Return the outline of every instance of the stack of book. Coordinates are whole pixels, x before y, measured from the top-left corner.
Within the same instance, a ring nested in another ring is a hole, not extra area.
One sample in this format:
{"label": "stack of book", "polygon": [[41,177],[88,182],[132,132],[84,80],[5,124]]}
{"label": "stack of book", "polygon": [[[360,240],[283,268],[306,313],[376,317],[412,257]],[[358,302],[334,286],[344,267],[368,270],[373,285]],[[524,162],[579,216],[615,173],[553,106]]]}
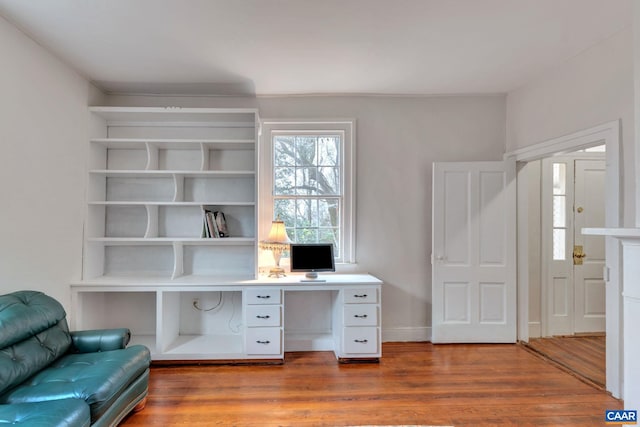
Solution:
{"label": "stack of book", "polygon": [[220,238],[229,237],[225,218],[224,213],[220,211],[216,211],[204,210],[203,228],[201,237],[206,238]]}

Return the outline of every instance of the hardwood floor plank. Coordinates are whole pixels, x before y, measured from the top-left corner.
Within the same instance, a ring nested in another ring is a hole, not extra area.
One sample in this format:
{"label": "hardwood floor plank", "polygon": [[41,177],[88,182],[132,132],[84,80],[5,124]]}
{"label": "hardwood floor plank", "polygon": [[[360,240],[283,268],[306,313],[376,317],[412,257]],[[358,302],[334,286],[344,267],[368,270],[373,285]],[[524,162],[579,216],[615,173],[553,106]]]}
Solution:
{"label": "hardwood floor plank", "polygon": [[330,426],[416,424],[465,426],[494,425],[581,425],[602,425],[605,409],[622,409],[622,403],[602,391],[590,386],[516,345],[433,345],[429,343],[384,343],[383,356],[379,364],[338,364],[331,352],[286,353],[286,364],[275,366],[209,366],[205,365],[153,366],[151,371],[149,400],[145,409],[126,418],[121,426]]}
{"label": "hardwood floor plank", "polygon": [[555,337],[532,339],[528,342],[528,347],[572,371],[588,380],[604,388],[606,379],[605,368],[606,345],[605,340],[605,336],[600,336],[583,336]]}

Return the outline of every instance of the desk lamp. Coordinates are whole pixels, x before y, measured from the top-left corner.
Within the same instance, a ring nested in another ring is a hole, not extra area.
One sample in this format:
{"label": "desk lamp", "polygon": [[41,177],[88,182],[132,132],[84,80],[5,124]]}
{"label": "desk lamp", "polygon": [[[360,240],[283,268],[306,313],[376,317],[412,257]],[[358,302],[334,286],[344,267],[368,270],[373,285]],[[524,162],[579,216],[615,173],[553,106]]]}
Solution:
{"label": "desk lamp", "polygon": [[287,234],[284,222],[278,219],[272,221],[272,226],[267,239],[260,242],[260,248],[264,250],[271,250],[273,255],[276,266],[270,269],[269,276],[267,277],[274,277],[278,278],[282,276],[286,276],[284,269],[279,266],[281,256],[283,251],[287,250],[291,241]]}

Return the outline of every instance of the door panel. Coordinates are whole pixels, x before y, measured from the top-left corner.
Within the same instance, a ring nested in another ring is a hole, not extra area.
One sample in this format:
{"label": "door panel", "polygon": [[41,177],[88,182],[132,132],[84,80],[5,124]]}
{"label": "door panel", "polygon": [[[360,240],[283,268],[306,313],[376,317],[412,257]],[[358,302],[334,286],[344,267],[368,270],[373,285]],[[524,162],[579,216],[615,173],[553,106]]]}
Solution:
{"label": "door panel", "polygon": [[587,227],[604,227],[605,223],[605,162],[601,160],[575,160],[575,224],[574,241],[576,246],[582,246],[585,257],[581,259],[583,264],[574,265],[575,295],[575,333],[605,332],[605,283],[603,279],[603,269],[605,265],[605,238],[601,236],[586,236],[581,234],[581,229]]}
{"label": "door panel", "polygon": [[432,337],[432,342],[515,342],[516,334],[515,313],[516,309],[515,256],[515,202],[514,185],[510,185],[508,170],[506,162],[476,162],[472,163],[434,163],[433,224]]}

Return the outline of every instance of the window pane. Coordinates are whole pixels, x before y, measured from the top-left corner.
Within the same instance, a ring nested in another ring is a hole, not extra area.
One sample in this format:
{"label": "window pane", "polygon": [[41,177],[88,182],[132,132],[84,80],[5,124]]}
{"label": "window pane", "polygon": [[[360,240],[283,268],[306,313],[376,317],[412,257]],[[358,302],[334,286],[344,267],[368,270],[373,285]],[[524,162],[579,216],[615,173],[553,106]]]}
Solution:
{"label": "window pane", "polygon": [[312,195],[317,194],[317,168],[313,167],[303,167],[299,168],[296,168],[295,193],[301,195]]}
{"label": "window pane", "polygon": [[553,196],[553,227],[566,227],[566,196]]}
{"label": "window pane", "polygon": [[[295,223],[295,199],[275,199],[274,202],[274,219],[279,217],[285,224],[286,227],[293,227]],[[289,238],[293,239],[293,235],[289,234]]]}
{"label": "window pane", "polygon": [[318,201],[315,199],[296,199],[296,219],[295,228],[307,228],[311,227],[316,228],[318,227]]}
{"label": "window pane", "polygon": [[553,229],[553,260],[566,260],[566,246],[565,242],[566,230],[564,229]]}
{"label": "window pane", "polygon": [[280,136],[274,136],[274,166],[295,166],[295,136]]}
{"label": "window pane", "polygon": [[316,141],[317,137],[313,136],[296,136],[296,164],[299,166],[310,166],[316,164]]}
{"label": "window pane", "polygon": [[340,163],[339,159],[340,147],[340,136],[324,136],[318,138],[318,165],[323,166],[336,166]]}
{"label": "window pane", "polygon": [[292,167],[274,167],[274,195],[283,195],[294,194],[295,190],[295,175],[296,169]]}
{"label": "window pane", "polygon": [[562,163],[553,163],[553,195],[566,195],[566,164]]}
{"label": "window pane", "polygon": [[318,194],[327,195],[336,195],[340,193],[340,177],[339,168],[335,167],[319,167],[317,171],[317,188]]}
{"label": "window pane", "polygon": [[297,228],[295,234],[295,239],[296,243],[317,243],[318,239],[318,229],[305,229]]}
{"label": "window pane", "polygon": [[319,227],[339,227],[340,225],[339,220],[340,216],[339,205],[339,200],[335,199],[318,199],[319,207]]}

